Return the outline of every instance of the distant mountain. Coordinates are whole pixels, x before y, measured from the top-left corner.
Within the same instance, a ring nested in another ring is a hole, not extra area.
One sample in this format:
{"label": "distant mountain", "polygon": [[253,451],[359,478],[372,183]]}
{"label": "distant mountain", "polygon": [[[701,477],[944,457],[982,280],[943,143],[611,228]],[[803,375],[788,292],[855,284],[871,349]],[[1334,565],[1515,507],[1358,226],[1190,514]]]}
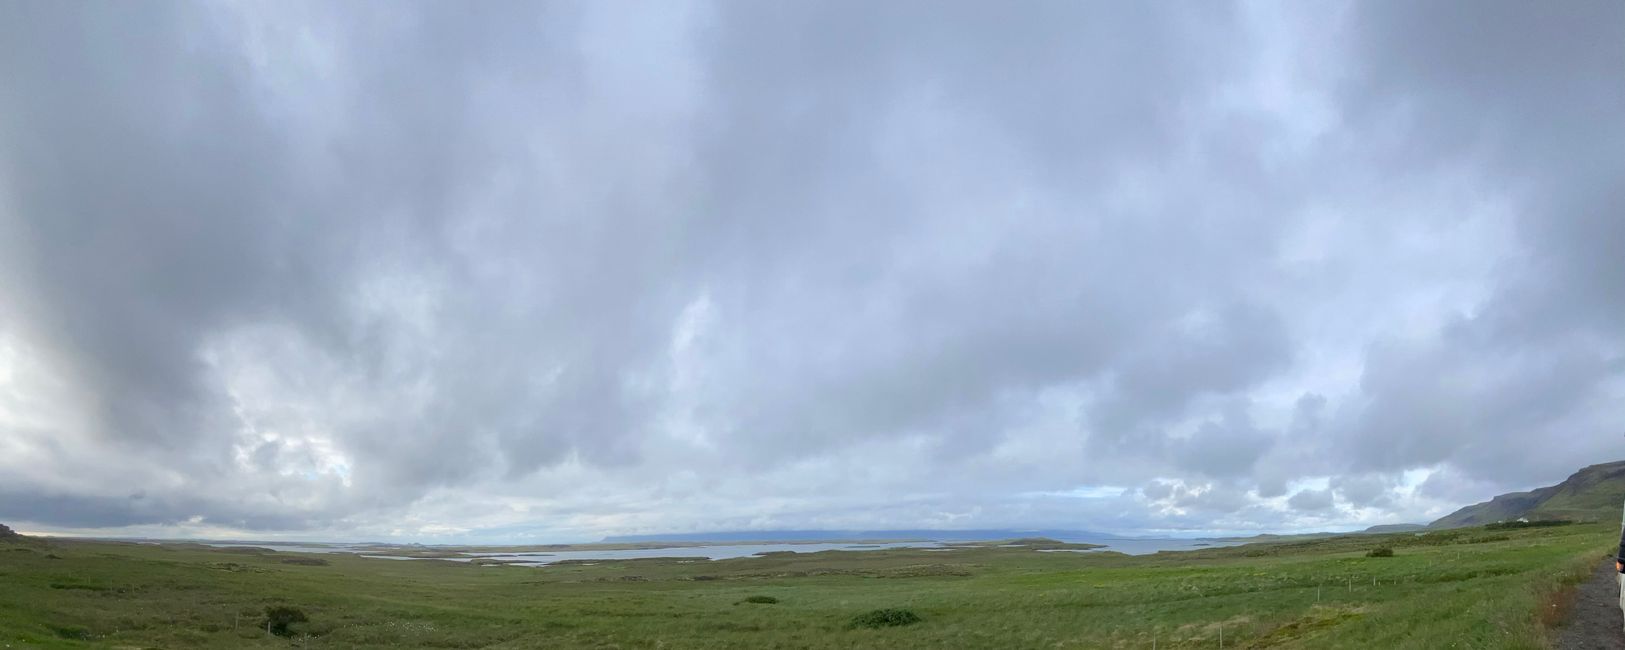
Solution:
{"label": "distant mountain", "polygon": [[924,540],[937,541],[985,541],[1042,537],[1061,541],[1110,539],[1116,536],[1096,532],[1077,530],[989,530],[791,530],[741,531],[610,536],[603,539],[604,543],[680,542],[748,542],[783,541]]}
{"label": "distant mountain", "polygon": [[1434,529],[1473,526],[1524,518],[1533,521],[1559,519],[1618,521],[1625,498],[1625,460],[1586,467],[1559,484],[1534,490],[1500,495],[1487,502],[1467,506],[1428,525]]}
{"label": "distant mountain", "polygon": [[1376,525],[1367,528],[1360,532],[1366,534],[1386,534],[1423,531],[1429,527],[1425,524],[1402,523],[1400,524]]}
{"label": "distant mountain", "polygon": [[1407,523],[1395,524],[1375,525],[1359,531],[1337,532],[1323,531],[1317,532],[1286,534],[1264,533],[1243,537],[1231,537],[1217,538],[1223,541],[1244,542],[1262,542],[1299,541],[1349,535],[1386,534],[1391,534],[1422,531],[1427,530],[1427,525]]}

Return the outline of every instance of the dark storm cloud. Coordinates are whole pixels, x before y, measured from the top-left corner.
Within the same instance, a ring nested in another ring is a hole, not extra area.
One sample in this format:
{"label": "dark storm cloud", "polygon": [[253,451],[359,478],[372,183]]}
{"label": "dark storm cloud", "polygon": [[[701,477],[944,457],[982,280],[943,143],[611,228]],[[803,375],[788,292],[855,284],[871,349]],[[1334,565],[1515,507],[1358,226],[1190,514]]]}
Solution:
{"label": "dark storm cloud", "polygon": [[1261,457],[1275,442],[1273,435],[1256,427],[1246,412],[1244,404],[1231,404],[1218,418],[1202,423],[1190,438],[1178,440],[1172,444],[1177,465],[1184,470],[1200,475],[1230,478],[1252,475],[1255,465]]}
{"label": "dark storm cloud", "polygon": [[[712,174],[729,290],[712,292],[718,311],[739,328],[726,331],[737,373],[754,376],[742,391],[722,385],[716,430],[744,432],[740,443],[768,454],[892,433],[949,433],[950,453],[973,453],[995,443],[1011,409],[1040,387],[1111,380],[1100,440],[1133,436],[1137,419],[1166,415],[1197,394],[1244,389],[1289,354],[1286,336],[1268,307],[1253,304],[1227,280],[1248,272],[1235,253],[1253,246],[1256,223],[1246,204],[1204,206],[1200,188],[1158,188],[1147,211],[1110,205],[1101,195],[1125,191],[1122,177],[1182,146],[1182,132],[1221,128],[1183,114],[1241,74],[1220,33],[1235,36],[1233,14],[1182,15],[1155,4],[1104,14],[1086,7],[1044,3],[1011,13],[955,3],[903,4],[862,9],[827,3],[788,8],[730,5],[719,14],[709,85],[721,125],[706,150]],[[1196,173],[1229,177],[1245,187],[1259,180],[1220,142],[1195,154]],[[1177,216],[1188,210],[1212,220],[1200,226]],[[757,435],[773,428],[795,432],[790,438]]]}
{"label": "dark storm cloud", "polygon": [[1338,497],[1356,507],[1380,507],[1388,505],[1392,500],[1392,491],[1396,483],[1380,475],[1353,475],[1335,477],[1330,481],[1331,487]]}
{"label": "dark storm cloud", "polygon": [[1376,341],[1368,353],[1354,420],[1344,432],[1351,457],[1362,467],[1391,469],[1446,461],[1473,476],[1505,485],[1555,479],[1576,468],[1618,455],[1621,418],[1602,413],[1619,398],[1625,358],[1625,273],[1619,273],[1620,247],[1625,244],[1625,194],[1618,181],[1625,173],[1625,78],[1618,70],[1625,51],[1625,6],[1603,2],[1541,7],[1512,2],[1490,2],[1466,9],[1445,4],[1368,3],[1355,10],[1356,54],[1367,62],[1346,90],[1356,120],[1396,121],[1404,127],[1386,155],[1407,168],[1421,170],[1460,167],[1475,169],[1486,186],[1506,188],[1511,200],[1519,254],[1499,268],[1490,296],[1475,310],[1424,336]]}
{"label": "dark storm cloud", "polygon": [[[189,471],[230,475],[221,462],[234,438],[229,399],[198,357],[232,330],[260,326],[295,339],[310,366],[281,370],[288,384],[349,380],[385,393],[432,376],[446,388],[413,396],[426,399],[338,432],[347,451],[376,460],[353,468],[378,490],[411,500],[418,485],[458,480],[491,460],[468,443],[468,428],[493,437],[520,468],[575,450],[594,456],[613,455],[625,418],[614,375],[663,333],[662,307],[646,288],[659,273],[661,231],[626,222],[632,207],[601,206],[596,225],[547,204],[546,187],[489,194],[492,177],[529,163],[526,147],[501,129],[544,114],[578,126],[582,116],[547,114],[546,101],[580,92],[579,64],[554,47],[551,29],[575,17],[525,6],[395,15],[383,6],[353,7],[361,16],[313,16],[334,47],[300,68],[297,51],[270,52],[262,62],[244,42],[268,36],[224,13],[180,4],[140,11],[21,3],[9,7],[6,130],[8,320],[83,387],[99,416],[94,435],[140,462],[181,464]],[[508,284],[445,297],[444,361],[418,355],[397,301],[438,284],[476,285],[485,269],[533,257],[549,260],[544,273],[503,275]],[[533,350],[564,351],[554,385],[544,391],[529,385]],[[486,226],[471,201],[499,200],[510,219]],[[516,246],[502,250],[458,250],[500,237]],[[286,65],[294,88],[285,90],[268,66]],[[318,375],[324,358],[337,366],[339,377]],[[366,31],[357,28],[374,12],[385,21]],[[591,277],[586,289],[569,285],[570,275]],[[569,340],[592,333],[603,341]]]}
{"label": "dark storm cloud", "polygon": [[70,528],[156,524],[399,535],[536,525],[595,532],[690,526],[1110,525],[1120,529],[1285,527],[1379,512],[1408,517],[1558,475],[1616,451],[1619,420],[1607,407],[1625,391],[1625,274],[1619,274],[1622,82],[1619,7],[1363,3],[1341,18],[1259,5],[902,3],[776,4],[294,4],[111,6],[13,2],[0,10],[0,464],[0,517]]}
{"label": "dark storm cloud", "polygon": [[1326,489],[1316,490],[1312,489],[1306,489],[1295,494],[1288,499],[1289,505],[1296,510],[1305,511],[1323,511],[1331,508],[1334,502],[1332,490]]}

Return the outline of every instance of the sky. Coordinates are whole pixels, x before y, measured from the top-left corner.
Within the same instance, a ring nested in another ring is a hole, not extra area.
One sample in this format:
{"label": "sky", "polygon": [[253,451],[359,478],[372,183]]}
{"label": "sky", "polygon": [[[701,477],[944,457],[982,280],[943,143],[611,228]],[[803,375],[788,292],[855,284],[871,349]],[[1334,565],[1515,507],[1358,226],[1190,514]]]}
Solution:
{"label": "sky", "polygon": [[106,3],[17,0],[0,3],[0,520],[22,531],[80,535],[451,542],[587,541],[608,535],[768,529],[1055,528],[1142,534],[1333,530],[1431,519],[1500,493],[1554,483],[1584,466],[1625,457],[1625,2],[1122,2],[374,2]]}

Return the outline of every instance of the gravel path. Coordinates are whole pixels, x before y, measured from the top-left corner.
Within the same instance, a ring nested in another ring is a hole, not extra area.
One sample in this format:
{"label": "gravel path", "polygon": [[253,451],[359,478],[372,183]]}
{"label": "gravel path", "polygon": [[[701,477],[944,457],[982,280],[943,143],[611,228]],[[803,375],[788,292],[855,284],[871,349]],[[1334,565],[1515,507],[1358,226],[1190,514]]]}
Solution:
{"label": "gravel path", "polygon": [[1559,637],[1554,647],[1558,650],[1625,650],[1625,617],[1620,608],[1620,590],[1613,561],[1611,557],[1598,568],[1592,578],[1579,586],[1579,591],[1570,619],[1559,631]]}

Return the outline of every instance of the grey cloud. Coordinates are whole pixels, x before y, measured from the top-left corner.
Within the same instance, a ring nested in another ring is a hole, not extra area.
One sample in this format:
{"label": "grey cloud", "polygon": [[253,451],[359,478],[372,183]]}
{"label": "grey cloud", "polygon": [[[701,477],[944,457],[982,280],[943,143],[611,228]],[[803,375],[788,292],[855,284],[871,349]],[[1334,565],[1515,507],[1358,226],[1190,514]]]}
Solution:
{"label": "grey cloud", "polygon": [[[614,5],[397,3],[98,6],[19,2],[0,7],[0,471],[10,472],[0,516],[74,528],[139,525],[371,532],[411,525],[507,531],[567,518],[574,531],[749,522],[875,528],[972,522],[1132,529],[1280,527],[1337,516],[1332,499],[1389,512],[1414,507],[1391,496],[1400,471],[1434,470],[1418,498],[1460,501],[1550,478],[1616,452],[1625,308],[1618,265],[1622,89],[1617,5],[1576,5],[1572,13],[1494,2],[1460,22],[1461,5],[1358,5],[1343,24],[1288,7],[1154,3],[1112,6],[1033,2],[993,10],[975,3],[669,3],[634,13]],[[1292,514],[1264,501],[1311,477],[1332,487],[1291,496]],[[1138,484],[1117,499],[1033,496]]]}
{"label": "grey cloud", "polygon": [[1316,512],[1330,509],[1334,504],[1333,493],[1332,489],[1305,489],[1297,492],[1288,499],[1288,503],[1292,508],[1302,511]]}
{"label": "grey cloud", "polygon": [[1141,493],[1146,497],[1153,500],[1160,500],[1168,498],[1173,495],[1174,487],[1172,484],[1160,482],[1151,482],[1141,487]]}
{"label": "grey cloud", "polygon": [[1190,489],[1176,494],[1174,501],[1176,505],[1210,515],[1236,512],[1251,505],[1244,491],[1234,486],[1223,484],[1210,483],[1199,486],[1200,489]]}
{"label": "grey cloud", "polygon": [[[1208,299],[1217,304],[1190,304],[1212,275],[1141,292],[1121,279],[1177,272],[1153,260],[1177,258],[1222,274],[1221,244],[1199,240],[1175,219],[1120,212],[1091,201],[1086,191],[1114,184],[1105,169],[1167,147],[1182,103],[1203,101],[1232,71],[1210,36],[1164,7],[1135,7],[1106,17],[1075,6],[1043,4],[989,17],[981,7],[950,5],[865,7],[866,21],[845,20],[854,8],[821,4],[786,9],[729,5],[722,13],[711,80],[725,125],[706,150],[718,185],[728,272],[751,281],[714,297],[723,320],[740,323],[723,334],[737,346],[737,373],[755,375],[746,392],[731,391],[711,410],[734,415],[717,427],[746,432],[744,443],[772,454],[798,442],[816,444],[895,431],[965,430],[957,439],[974,451],[992,443],[984,412],[1006,408],[1002,394],[1104,377],[1123,350],[1144,351],[1147,373],[1230,360],[1233,368],[1185,368],[1202,372],[1249,372],[1253,323],[1264,320],[1259,338],[1271,335],[1268,310],[1234,301],[1219,288]],[[1215,332],[1191,332],[1166,345],[1153,338],[1195,309],[1213,312]],[[790,441],[755,434],[786,421],[799,423]],[[1105,28],[1134,38],[1088,39]],[[978,224],[1014,210],[1022,220]],[[1116,89],[1112,101],[1098,101],[1102,87]],[[1109,239],[1090,235],[1107,229],[1119,231]]]}
{"label": "grey cloud", "polygon": [[[1519,256],[1501,268],[1491,295],[1476,312],[1451,319],[1439,331],[1415,338],[1378,341],[1367,355],[1358,411],[1342,431],[1350,455],[1360,467],[1392,469],[1444,462],[1499,486],[1521,486],[1558,479],[1575,468],[1618,454],[1619,418],[1602,413],[1600,405],[1619,399],[1621,332],[1625,332],[1621,275],[1607,270],[1617,265],[1617,244],[1625,239],[1625,222],[1616,216],[1625,199],[1613,179],[1625,172],[1625,129],[1615,117],[1625,102],[1625,81],[1613,69],[1625,50],[1625,9],[1613,3],[1580,3],[1558,12],[1511,2],[1492,2],[1476,8],[1470,21],[1446,5],[1364,5],[1356,12],[1357,44],[1371,60],[1347,91],[1357,119],[1388,120],[1397,115],[1406,126],[1391,153],[1413,170],[1472,165],[1488,185],[1502,187],[1513,211]],[[1528,451],[1542,440],[1550,445],[1537,454]]]}
{"label": "grey cloud", "polygon": [[1267,475],[1260,480],[1255,490],[1258,495],[1263,498],[1273,498],[1286,495],[1288,488],[1288,483],[1286,479],[1278,474],[1273,475]]}
{"label": "grey cloud", "polygon": [[[482,93],[515,92],[508,103],[579,91],[568,70],[580,66],[546,38],[551,26],[573,18],[524,6],[414,15],[369,34],[354,29],[361,16],[335,16],[333,60],[289,64],[291,74],[338,71],[337,79],[286,92],[239,41],[297,27],[274,6],[253,6],[260,15],[230,17],[176,6],[124,16],[27,3],[15,5],[7,79],[34,91],[7,96],[8,185],[8,274],[7,296],[19,306],[13,320],[60,365],[71,368],[99,406],[102,436],[151,463],[199,463],[195,471],[227,474],[232,406],[198,356],[242,327],[263,323],[280,330],[311,361],[334,365],[334,376],[287,368],[287,382],[320,392],[320,381],[368,384],[377,399],[421,402],[339,432],[338,446],[370,461],[354,468],[372,493],[412,496],[417,486],[463,480],[493,459],[468,443],[468,430],[495,437],[508,462],[522,470],[575,451],[610,458],[637,418],[636,405],[615,394],[623,373],[660,345],[675,304],[658,297],[660,231],[631,225],[608,240],[609,224],[583,225],[544,186],[496,193],[502,218],[481,220],[492,176],[530,169],[512,138],[539,134],[493,130],[539,116],[509,104],[481,103]],[[482,285],[480,273],[535,256],[551,265]],[[458,250],[456,237],[507,239],[515,248]],[[381,395],[432,377],[445,383],[429,393]],[[408,323],[395,302],[424,301],[423,323]],[[599,217],[612,221],[633,209],[610,198]],[[565,112],[555,129],[582,128],[583,115]],[[573,275],[594,277],[591,289],[558,283]],[[539,388],[531,374],[558,368],[551,385]],[[436,293],[450,286],[480,286],[480,291]],[[604,334],[602,344],[584,345],[580,335]],[[529,400],[558,402],[537,415]],[[558,184],[558,170],[531,170]],[[432,343],[414,338],[435,330],[442,336]],[[596,409],[582,400],[611,400]]]}
{"label": "grey cloud", "polygon": [[1452,469],[1432,474],[1418,487],[1418,491],[1425,496],[1446,502],[1467,503],[1482,499],[1482,495],[1494,489],[1496,485],[1493,479],[1477,479],[1459,470]]}
{"label": "grey cloud", "polygon": [[1383,507],[1391,504],[1394,490],[1398,483],[1391,477],[1378,474],[1343,476],[1334,477],[1330,482],[1330,488],[1342,500],[1356,507]]}
{"label": "grey cloud", "polygon": [[1173,443],[1178,464],[1182,469],[1203,475],[1228,478],[1253,475],[1254,466],[1265,452],[1276,442],[1274,435],[1255,427],[1243,404],[1231,404],[1221,417],[1201,424],[1190,438]]}
{"label": "grey cloud", "polygon": [[[1255,305],[1233,304],[1218,310],[1200,310],[1163,326],[1144,347],[1118,365],[1101,400],[1089,412],[1092,427],[1099,433],[1098,441],[1113,444],[1143,444],[1147,435],[1154,435],[1155,428],[1182,416],[1192,400],[1205,395],[1225,396],[1246,389],[1283,367],[1291,355],[1290,340],[1277,313]],[[1197,437],[1210,439],[1223,434],[1205,427]],[[1253,447],[1252,441],[1237,441],[1245,448]],[[1241,433],[1234,437],[1257,438],[1251,433]],[[1243,417],[1232,413],[1225,418],[1233,420]]]}

